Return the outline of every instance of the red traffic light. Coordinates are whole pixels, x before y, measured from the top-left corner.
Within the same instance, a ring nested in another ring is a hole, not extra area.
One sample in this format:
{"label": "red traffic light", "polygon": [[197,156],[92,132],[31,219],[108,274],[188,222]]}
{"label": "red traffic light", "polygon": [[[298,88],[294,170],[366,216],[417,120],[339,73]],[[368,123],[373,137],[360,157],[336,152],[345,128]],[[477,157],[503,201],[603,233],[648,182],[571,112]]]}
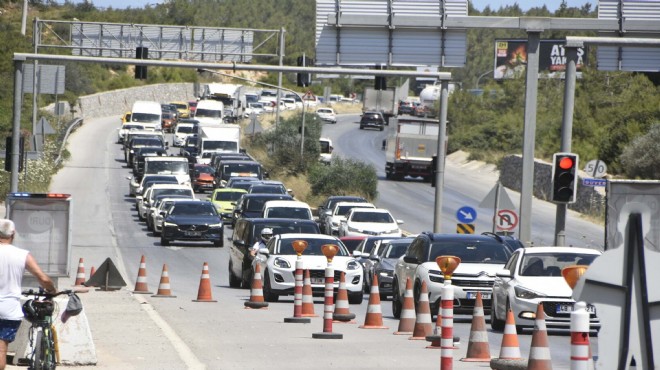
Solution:
{"label": "red traffic light", "polygon": [[559,164],[558,164],[561,169],[566,170],[570,169],[573,167],[574,163],[573,159],[570,157],[564,157],[560,159]]}

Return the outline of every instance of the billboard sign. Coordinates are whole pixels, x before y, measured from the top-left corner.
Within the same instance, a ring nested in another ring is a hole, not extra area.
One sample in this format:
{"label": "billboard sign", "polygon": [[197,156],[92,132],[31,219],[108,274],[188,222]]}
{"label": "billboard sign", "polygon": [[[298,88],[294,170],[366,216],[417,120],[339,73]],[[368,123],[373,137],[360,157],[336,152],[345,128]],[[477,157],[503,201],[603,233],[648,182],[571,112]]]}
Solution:
{"label": "billboard sign", "polygon": [[[513,78],[524,75],[527,63],[527,39],[500,39],[495,41],[495,61],[493,78],[497,80]],[[539,54],[539,77],[558,78],[563,78],[566,65],[566,58],[564,46],[566,40],[541,40]],[[578,48],[577,77],[580,78],[582,66],[586,63],[586,48]]]}

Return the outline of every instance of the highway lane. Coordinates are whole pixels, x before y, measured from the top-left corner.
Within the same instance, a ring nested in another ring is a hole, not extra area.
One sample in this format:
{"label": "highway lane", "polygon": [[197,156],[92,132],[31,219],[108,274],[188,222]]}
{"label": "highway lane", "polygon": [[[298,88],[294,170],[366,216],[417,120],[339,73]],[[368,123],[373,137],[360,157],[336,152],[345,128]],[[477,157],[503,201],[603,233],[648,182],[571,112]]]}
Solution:
{"label": "highway lane", "polygon": [[[188,353],[210,368],[255,368],[267,365],[276,368],[308,368],[311,363],[317,368],[350,367],[369,369],[395,368],[436,369],[440,352],[424,349],[425,344],[390,334],[398,327],[398,321],[392,318],[390,301],[382,302],[383,322],[390,330],[369,330],[357,328],[364,321],[368,304],[366,295],[362,305],[351,305],[351,311],[356,314],[356,324],[334,324],[335,331],[345,334],[341,341],[318,341],[311,339],[311,334],[322,331],[322,318],[313,318],[310,325],[283,324],[283,318],[292,316],[292,298],[286,298],[263,311],[245,310],[242,303],[249,297],[249,290],[229,288],[227,276],[227,248],[215,248],[192,243],[161,247],[158,239],[149,235],[144,224],[137,221],[132,198],[127,196],[129,168],[125,168],[119,145],[114,143],[118,116],[88,120],[72,137],[69,147],[72,157],[51,184],[51,191],[70,193],[73,197],[74,216],[72,221],[73,261],[84,256],[88,270],[110,257],[120,270],[129,290],[133,290],[141,255],[147,257],[148,285],[152,291],[157,290],[162,264],[168,265],[174,299],[156,299],[147,295],[141,296],[163,319],[184,345],[173,343],[163,336],[143,342],[138,338],[154,323],[132,322],[128,309],[124,320],[112,324],[121,327],[121,335],[112,341],[113,356],[125,359],[126,363],[146,360],[156,368],[182,368],[188,366],[179,353]],[[430,185],[419,183],[381,181],[379,204],[394,210],[393,205],[405,199],[409,213],[394,212],[398,217],[406,219],[406,226],[425,227],[433,222],[425,215],[430,206],[419,203],[415,194],[421,194],[427,201],[433,199]],[[363,134],[370,145],[377,145],[371,152],[381,154],[376,132],[364,132],[357,136],[358,127],[341,124],[326,127],[346,131],[332,141],[341,154],[346,144],[344,136],[357,137]],[[203,262],[209,263],[213,297],[218,303],[202,303],[192,302],[196,297]],[[568,368],[568,336],[551,336],[551,350],[556,368]],[[455,358],[464,356],[470,329],[470,318],[458,316],[454,332],[463,339]],[[499,351],[501,334],[489,332],[491,353],[496,356]],[[521,349],[525,357],[529,352],[530,335],[521,336]],[[318,316],[323,312],[320,296],[316,301],[315,310]],[[456,368],[477,368],[463,363],[456,363]],[[99,333],[92,321],[92,333]],[[231,229],[225,228],[226,237],[231,235]],[[421,190],[416,193],[408,190],[412,188]],[[75,264],[70,272],[75,276]]]}

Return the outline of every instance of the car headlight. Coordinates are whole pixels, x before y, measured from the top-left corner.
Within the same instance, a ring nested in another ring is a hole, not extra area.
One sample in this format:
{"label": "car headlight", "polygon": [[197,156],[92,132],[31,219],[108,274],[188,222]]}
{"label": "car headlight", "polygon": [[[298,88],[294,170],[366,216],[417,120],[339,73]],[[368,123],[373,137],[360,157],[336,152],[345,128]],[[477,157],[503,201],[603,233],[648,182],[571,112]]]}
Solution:
{"label": "car headlight", "polygon": [[546,295],[536,292],[519,286],[515,286],[514,290],[516,297],[524,299],[533,299],[543,297],[547,296]]}
{"label": "car headlight", "polygon": [[210,229],[211,228],[222,228],[223,226],[223,224],[221,223],[215,223],[217,224],[212,224],[208,225]]}
{"label": "car headlight", "polygon": [[389,234],[396,233],[400,232],[399,228],[395,228],[395,229],[390,230],[385,233]]}
{"label": "car headlight", "polygon": [[393,271],[389,270],[378,270],[377,269],[376,274],[382,277],[392,277],[393,275]]}
{"label": "car headlight", "polygon": [[441,272],[437,270],[430,270],[428,276],[430,281],[436,283],[444,283],[444,277],[443,277]]}
{"label": "car headlight", "polygon": [[348,270],[356,270],[362,267],[360,265],[357,261],[353,260],[352,260],[347,263],[346,268]]}
{"label": "car headlight", "polygon": [[175,223],[164,221],[163,223],[163,227],[177,227],[177,224]]}
{"label": "car headlight", "polygon": [[273,262],[276,267],[283,268],[290,268],[291,266],[289,262],[285,259],[278,257],[274,259],[274,262]]}

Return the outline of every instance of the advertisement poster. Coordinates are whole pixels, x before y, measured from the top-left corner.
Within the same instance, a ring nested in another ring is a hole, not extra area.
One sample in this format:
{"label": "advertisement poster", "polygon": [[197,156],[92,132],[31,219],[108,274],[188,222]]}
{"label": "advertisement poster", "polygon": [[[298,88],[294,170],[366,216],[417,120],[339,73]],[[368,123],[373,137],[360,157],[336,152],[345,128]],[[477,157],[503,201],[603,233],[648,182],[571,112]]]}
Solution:
{"label": "advertisement poster", "polygon": [[[515,40],[495,40],[495,56],[494,79],[498,80],[518,77],[523,76],[526,70],[527,60],[527,39],[517,39]],[[564,46],[565,40],[541,40],[539,54],[539,77],[558,78],[563,78],[565,69],[566,58]],[[585,48],[578,48],[577,73],[577,78],[581,77],[581,70],[586,60]]]}

